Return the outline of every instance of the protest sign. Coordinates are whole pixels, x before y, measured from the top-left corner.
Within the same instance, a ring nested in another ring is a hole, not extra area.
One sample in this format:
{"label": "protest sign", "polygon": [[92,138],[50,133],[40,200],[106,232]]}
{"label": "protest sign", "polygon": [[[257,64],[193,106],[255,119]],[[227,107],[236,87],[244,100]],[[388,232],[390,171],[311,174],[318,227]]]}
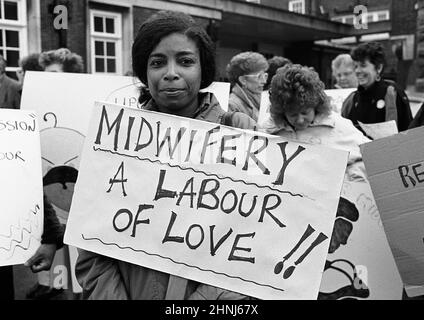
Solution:
{"label": "protest sign", "polygon": [[327,253],[347,160],[347,152],[287,141],[278,137],[165,114],[131,109],[115,105],[97,103],[92,116],[65,236],[65,243],[94,252],[182,277],[264,299],[316,299]]}
{"label": "protest sign", "polygon": [[[35,110],[40,116],[40,130],[42,154],[42,165],[44,181],[44,193],[49,197],[61,223],[66,223],[72,198],[74,187],[77,177],[84,138],[88,128],[88,123],[95,100],[103,100],[121,104],[134,108],[139,108],[138,98],[140,88],[142,84],[133,77],[129,77],[110,75],[99,75],[64,73],[35,72],[26,72],[21,105],[21,109]],[[64,265],[64,261],[69,260],[71,264],[69,274],[71,276],[74,292],[81,291],[74,274],[74,266],[77,255],[76,248],[69,248],[70,258],[62,256],[69,255],[61,250],[56,255],[54,264],[51,270],[51,280],[55,277],[55,265]],[[223,108],[228,108],[230,83],[214,83],[203,91],[213,92]]]}
{"label": "protest sign", "polygon": [[402,282],[382,226],[380,217],[368,182],[345,179],[342,190],[338,213],[335,222],[335,229],[326,263],[319,294],[319,299],[324,299],[391,300],[400,300],[402,296]]}
{"label": "protest sign", "polygon": [[0,109],[0,174],[2,181],[0,188],[0,266],[21,264],[25,262],[33,255],[40,244],[43,227],[43,202],[39,130],[36,115],[31,111]]}
{"label": "protest sign", "polygon": [[408,294],[412,296],[424,294],[424,171],[424,153],[423,144],[424,128],[421,127],[362,145],[361,149],[373,193],[381,216],[385,231],[404,284]]}
{"label": "protest sign", "polygon": [[347,89],[329,89],[325,90],[326,95],[331,98],[330,99],[330,103],[332,107],[332,110],[340,114],[341,114],[341,111],[343,103],[350,94],[356,90],[356,88],[349,88]]}
{"label": "protest sign", "polygon": [[399,132],[398,131],[396,121],[393,120],[385,122],[368,124],[366,124],[359,121],[358,122],[358,123],[361,128],[369,138],[375,140],[390,136],[395,134]]}

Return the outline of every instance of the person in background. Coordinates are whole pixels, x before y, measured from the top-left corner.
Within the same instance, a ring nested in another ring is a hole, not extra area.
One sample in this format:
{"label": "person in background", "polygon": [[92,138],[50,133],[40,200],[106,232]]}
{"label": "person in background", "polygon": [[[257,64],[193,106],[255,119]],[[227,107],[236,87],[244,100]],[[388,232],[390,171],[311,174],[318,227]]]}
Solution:
{"label": "person in background", "polygon": [[381,78],[385,63],[385,56],[383,48],[380,43],[374,42],[361,44],[353,50],[351,55],[354,62],[356,75],[358,79],[358,89],[350,95],[348,97],[343,104],[342,109],[342,116],[351,120],[359,128],[358,121],[368,124],[377,123],[395,120],[399,131],[407,130],[412,120],[412,115],[408,99],[404,91],[398,88],[396,84],[392,82],[386,81]]}
{"label": "person in background", "polygon": [[40,65],[39,60],[40,54],[38,53],[34,53],[22,58],[19,62],[19,68],[16,72],[17,77],[20,84],[23,86],[24,80],[25,75],[26,71],[43,71],[43,67]]}
{"label": "person in background", "polygon": [[277,135],[292,140],[314,144],[318,144],[350,152],[346,172],[348,180],[364,180],[366,176],[359,145],[370,141],[360,131],[356,129],[350,120],[343,118],[331,109],[329,98],[325,93],[325,87],[319,76],[313,69],[297,64],[292,64],[279,69],[271,82],[270,97],[271,104],[270,111],[270,117],[264,124],[262,130],[267,133]]}
{"label": "person in background", "polygon": [[[251,130],[255,123],[247,115],[237,112],[225,112],[214,95],[210,93],[200,93],[199,90],[207,87],[213,82],[215,75],[215,57],[213,43],[204,29],[189,16],[183,13],[160,11],[149,18],[141,25],[132,47],[132,63],[135,76],[143,83],[147,84],[147,90],[142,91],[139,99],[142,109],[215,123],[235,126]],[[165,273],[82,250],[80,250],[76,267],[76,276],[83,289],[83,299],[143,300],[184,299],[245,299],[242,295],[184,279],[174,282],[175,278]]]}
{"label": "person in background", "polygon": [[21,91],[21,87],[20,83],[13,79],[7,76],[6,73],[7,62],[1,54],[0,57],[0,108],[13,109],[20,109]]}
{"label": "person in background", "polygon": [[232,86],[232,91],[229,100],[229,111],[243,112],[256,121],[258,120],[262,92],[268,78],[268,74],[266,72],[268,68],[268,63],[264,56],[256,52],[242,52],[232,58],[230,62],[227,66],[227,73]]}
{"label": "person in background", "polygon": [[264,90],[269,90],[273,76],[274,76],[279,68],[283,67],[288,64],[292,64],[291,60],[288,59],[281,56],[275,56],[273,57],[267,61],[269,66],[267,70],[268,78],[266,83],[264,87]]}
{"label": "person in background", "polygon": [[45,72],[50,72],[80,73],[84,73],[84,65],[82,57],[66,48],[59,48],[61,49],[53,50],[41,53],[40,57],[39,62]]}
{"label": "person in background", "polygon": [[357,88],[358,82],[355,72],[354,61],[353,63],[352,57],[348,54],[340,54],[333,60],[331,65],[332,69],[332,73],[334,78],[336,82],[334,86],[337,89]]}
{"label": "person in background", "polygon": [[[84,70],[84,65],[82,57],[65,48],[43,52],[39,56],[39,64],[44,72],[53,72],[82,73]],[[64,293],[63,287],[57,288],[53,286],[52,274],[49,270],[37,273],[38,281],[27,293],[27,298],[41,300],[49,299]],[[52,270],[56,265],[62,265],[66,266],[69,273],[68,282],[70,282],[72,269],[70,261],[70,250],[77,250],[71,249],[65,244],[56,254],[56,258],[53,262]],[[66,225],[69,212],[55,206],[54,208],[61,224]],[[46,186],[45,171],[43,176],[44,191],[52,200],[53,207],[55,202],[55,197],[61,197],[61,193],[55,194],[50,193]],[[76,183],[77,174],[70,176],[62,177],[64,181]],[[73,288],[75,292],[75,296],[79,293],[78,289]],[[61,199],[70,203],[72,199]],[[69,288],[68,283],[62,285]],[[72,197],[72,193],[66,193],[69,195]],[[63,189],[67,188],[64,184]],[[66,175],[65,171],[62,172]]]}

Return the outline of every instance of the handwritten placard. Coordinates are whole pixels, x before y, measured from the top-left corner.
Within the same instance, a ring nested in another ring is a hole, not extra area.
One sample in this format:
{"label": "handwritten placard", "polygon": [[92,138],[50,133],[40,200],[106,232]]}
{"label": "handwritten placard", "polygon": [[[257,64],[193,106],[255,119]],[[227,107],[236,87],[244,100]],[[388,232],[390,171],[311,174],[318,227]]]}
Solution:
{"label": "handwritten placard", "polygon": [[400,300],[402,296],[402,281],[385,234],[377,207],[368,181],[358,181],[350,179],[345,179],[342,190],[332,238],[320,288],[319,299],[344,300]]}
{"label": "handwritten placard", "polygon": [[408,295],[413,296],[424,294],[424,164],[424,153],[423,144],[424,128],[420,127],[362,145],[361,149],[373,193],[380,212],[386,234]]}
{"label": "handwritten placard", "polygon": [[92,116],[65,236],[66,243],[94,252],[208,284],[264,299],[316,299],[327,252],[347,160],[347,152],[286,141],[281,138],[200,121],[147,111],[134,110],[121,106],[97,103]]}
{"label": "handwritten placard", "polygon": [[[73,194],[74,186],[78,172],[82,147],[87,130],[90,116],[95,100],[103,100],[121,104],[133,108],[139,108],[138,99],[140,88],[144,85],[134,77],[129,77],[110,75],[101,75],[62,73],[34,72],[30,71],[26,73],[21,104],[22,110],[35,110],[40,116],[40,130],[42,153],[42,165],[44,186],[44,192],[49,198],[61,223],[66,223]],[[218,82],[203,90],[209,92],[213,92],[223,108],[228,108],[230,84]],[[74,274],[74,267],[78,251],[74,248],[69,248],[70,257],[60,258],[61,252],[56,255],[55,262],[62,266],[64,260],[69,260],[74,293],[81,292]],[[51,279],[56,278],[52,274]]]}
{"label": "handwritten placard", "polygon": [[21,264],[27,261],[35,252],[39,246],[43,229],[43,202],[39,130],[36,115],[31,111],[0,109],[0,174],[2,178],[0,186],[0,266]]}

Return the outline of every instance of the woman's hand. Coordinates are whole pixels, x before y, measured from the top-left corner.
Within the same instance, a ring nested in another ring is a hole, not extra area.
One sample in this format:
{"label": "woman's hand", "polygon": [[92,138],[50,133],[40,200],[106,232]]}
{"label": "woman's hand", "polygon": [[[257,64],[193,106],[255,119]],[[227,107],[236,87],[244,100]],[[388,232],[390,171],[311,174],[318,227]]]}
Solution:
{"label": "woman's hand", "polygon": [[35,253],[25,264],[25,266],[30,267],[32,271],[32,272],[37,273],[41,271],[48,270],[50,269],[57,249],[56,244],[41,244],[40,246]]}

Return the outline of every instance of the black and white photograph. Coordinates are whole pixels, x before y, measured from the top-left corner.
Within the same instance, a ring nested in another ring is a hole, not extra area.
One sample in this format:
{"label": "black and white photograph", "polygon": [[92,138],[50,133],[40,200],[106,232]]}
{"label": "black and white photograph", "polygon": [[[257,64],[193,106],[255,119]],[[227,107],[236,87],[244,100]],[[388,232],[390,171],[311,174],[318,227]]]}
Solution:
{"label": "black and white photograph", "polygon": [[217,318],[270,319],[282,301],[354,300],[361,301],[423,301],[424,293],[424,0],[0,0],[0,261],[0,304],[28,300],[106,301],[117,300],[162,301],[158,304],[141,304],[159,319]]}

